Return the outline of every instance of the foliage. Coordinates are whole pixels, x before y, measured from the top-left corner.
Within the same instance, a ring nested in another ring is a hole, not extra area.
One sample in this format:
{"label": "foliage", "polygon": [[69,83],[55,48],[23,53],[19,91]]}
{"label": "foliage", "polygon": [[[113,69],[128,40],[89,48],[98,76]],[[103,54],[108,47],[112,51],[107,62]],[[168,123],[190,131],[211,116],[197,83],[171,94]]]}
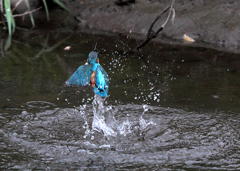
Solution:
{"label": "foliage", "polygon": [[67,11],[69,11],[65,6],[61,0],[53,0],[53,2],[54,2],[59,5],[59,6]]}
{"label": "foliage", "polygon": [[9,35],[13,35],[12,34],[15,30],[15,21],[12,14],[11,8],[11,4],[10,0],[2,0],[3,8],[5,11],[5,16],[8,28]]}
{"label": "foliage", "polygon": [[[11,7],[11,0],[0,0],[1,11],[4,15],[7,25],[9,36],[11,36],[14,32],[16,27],[15,23],[15,19],[13,13],[13,9]],[[33,11],[34,13],[37,9],[31,11],[30,3],[30,0],[19,0],[17,4],[18,5],[25,2],[27,9],[29,10],[22,14],[22,16],[27,15],[29,15],[31,22],[33,27],[35,27],[35,23],[33,15]],[[68,11],[68,10],[63,3],[62,0],[51,0],[62,8]],[[49,12],[46,0],[42,0],[44,5],[44,8],[46,12],[47,20],[49,20],[50,19],[49,14]]]}

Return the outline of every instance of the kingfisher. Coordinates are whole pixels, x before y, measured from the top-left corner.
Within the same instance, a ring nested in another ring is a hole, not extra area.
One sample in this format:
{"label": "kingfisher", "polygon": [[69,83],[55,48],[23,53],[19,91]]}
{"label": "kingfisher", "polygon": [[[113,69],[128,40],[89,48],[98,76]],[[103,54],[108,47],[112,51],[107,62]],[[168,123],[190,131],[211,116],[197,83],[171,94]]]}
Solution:
{"label": "kingfisher", "polygon": [[86,86],[90,84],[94,93],[99,96],[104,98],[109,96],[108,92],[109,88],[109,78],[107,73],[104,69],[100,64],[99,60],[99,56],[98,52],[94,51],[91,51],[88,56],[87,62],[83,65],[79,66],[77,69],[70,77],[65,83],[68,86]]}

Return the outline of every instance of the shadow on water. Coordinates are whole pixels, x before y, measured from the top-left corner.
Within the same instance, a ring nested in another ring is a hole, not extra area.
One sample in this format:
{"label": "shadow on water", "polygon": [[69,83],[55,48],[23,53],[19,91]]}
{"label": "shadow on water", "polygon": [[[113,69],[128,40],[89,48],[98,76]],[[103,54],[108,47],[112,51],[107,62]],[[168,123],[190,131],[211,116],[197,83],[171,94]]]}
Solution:
{"label": "shadow on water", "polygon": [[[141,55],[122,56],[121,52],[135,45],[135,41],[117,37],[82,34],[70,35],[66,33],[44,33],[39,31],[28,34],[23,33],[20,38],[14,37],[11,49],[0,58],[0,153],[0,169],[85,169],[89,168],[98,170],[159,169],[172,170],[176,169],[189,170],[193,169],[206,170],[235,170],[240,168],[240,139],[239,134],[240,126],[240,92],[240,64],[239,55],[220,52],[203,48],[159,44],[153,43],[144,50]],[[87,54],[91,51],[96,41],[101,52],[100,62],[109,74],[110,78],[110,96],[105,102],[93,96],[90,88],[74,88],[64,87],[63,84],[70,74],[81,64],[85,63]],[[71,50],[65,51],[65,46],[71,46]]]}

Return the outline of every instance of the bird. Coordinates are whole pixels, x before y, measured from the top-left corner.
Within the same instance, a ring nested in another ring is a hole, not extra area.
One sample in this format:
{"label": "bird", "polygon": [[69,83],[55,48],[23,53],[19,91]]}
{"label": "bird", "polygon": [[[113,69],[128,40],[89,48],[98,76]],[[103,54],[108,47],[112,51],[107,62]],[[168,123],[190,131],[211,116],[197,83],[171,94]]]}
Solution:
{"label": "bird", "polygon": [[109,96],[108,89],[109,91],[109,78],[107,73],[101,65],[99,61],[99,56],[98,52],[94,51],[91,51],[88,56],[87,62],[83,65],[79,66],[77,69],[70,77],[65,83],[68,86],[86,86],[90,84],[94,93],[99,96],[104,98]]}

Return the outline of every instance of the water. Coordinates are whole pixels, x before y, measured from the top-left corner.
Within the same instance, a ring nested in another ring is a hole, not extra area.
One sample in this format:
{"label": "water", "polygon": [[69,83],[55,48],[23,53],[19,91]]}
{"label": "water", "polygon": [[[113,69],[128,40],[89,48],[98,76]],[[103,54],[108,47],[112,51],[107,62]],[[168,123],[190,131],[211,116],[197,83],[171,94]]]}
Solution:
{"label": "water", "polygon": [[[0,168],[10,170],[16,169],[21,170],[33,169],[40,170],[82,170],[86,169],[99,170],[234,170],[240,169],[240,106],[240,89],[239,55],[222,53],[202,48],[197,48],[161,45],[154,43],[139,55],[122,56],[121,51],[136,43],[129,40],[123,40],[115,37],[80,34],[64,39],[70,35],[66,33],[44,33],[38,34],[34,32],[29,35],[24,35],[28,40],[23,42],[21,38],[15,38],[11,49],[0,60]],[[111,79],[110,88],[110,97],[105,100],[93,95],[90,88],[72,88],[64,87],[63,83],[78,66],[86,61],[86,56],[93,46],[96,40],[102,53],[100,62],[109,74]],[[71,46],[71,50],[63,51],[65,46]]]}

